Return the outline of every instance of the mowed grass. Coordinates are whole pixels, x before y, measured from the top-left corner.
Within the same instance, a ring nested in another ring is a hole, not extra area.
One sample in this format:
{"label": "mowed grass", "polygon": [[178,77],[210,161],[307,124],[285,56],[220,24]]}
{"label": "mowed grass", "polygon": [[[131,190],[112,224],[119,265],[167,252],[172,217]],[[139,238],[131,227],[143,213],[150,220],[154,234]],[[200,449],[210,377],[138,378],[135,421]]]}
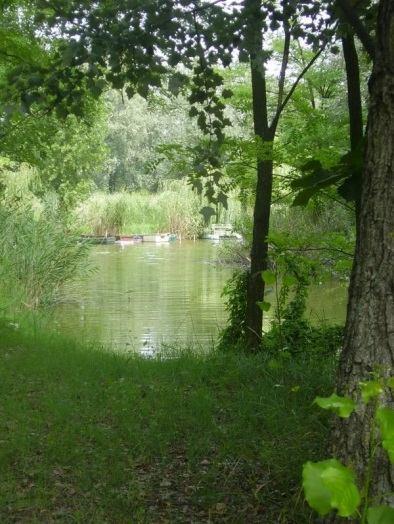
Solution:
{"label": "mowed grass", "polygon": [[185,354],[164,360],[152,360],[81,346],[58,336],[39,334],[3,326],[0,330],[0,522],[156,523],[251,522],[308,522],[308,515],[299,492],[301,463],[323,454],[327,423],[321,411],[312,406],[313,397],[331,392],[333,364],[321,359],[282,362],[269,360],[265,355],[215,354],[204,356]]}

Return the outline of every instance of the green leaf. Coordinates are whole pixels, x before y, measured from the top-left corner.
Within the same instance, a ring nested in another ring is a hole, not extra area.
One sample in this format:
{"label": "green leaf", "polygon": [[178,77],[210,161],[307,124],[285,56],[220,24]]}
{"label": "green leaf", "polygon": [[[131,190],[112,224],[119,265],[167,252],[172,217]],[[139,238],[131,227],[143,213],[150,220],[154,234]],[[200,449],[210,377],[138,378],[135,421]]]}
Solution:
{"label": "green leaf", "polygon": [[322,516],[326,515],[333,509],[337,509],[340,516],[346,517],[354,514],[358,507],[361,499],[359,491],[356,485],[353,472],[344,466],[337,459],[331,459],[315,463],[307,462],[303,468],[303,486],[307,503]]}
{"label": "green leaf", "polygon": [[267,312],[269,311],[271,307],[271,303],[264,301],[260,301],[262,302],[257,302],[257,304],[260,308],[262,311]]}
{"label": "green leaf", "polygon": [[191,117],[195,117],[199,115],[199,112],[195,106],[192,106],[189,111],[189,116]]}
{"label": "green leaf", "polygon": [[204,206],[200,211],[200,212],[203,216],[206,224],[207,223],[208,223],[211,217],[215,215],[216,214],[215,210],[212,207],[208,206]]}
{"label": "green leaf", "polygon": [[355,476],[353,472],[337,461],[335,461],[336,463],[326,468],[322,475],[323,483],[327,486],[331,493],[331,506],[338,509],[339,516],[346,517],[353,515],[357,509],[361,501],[361,497],[358,489],[355,483]]}
{"label": "green leaf", "polygon": [[292,275],[285,275],[283,278],[283,285],[291,287],[297,283],[297,278]]}
{"label": "green leaf", "polygon": [[348,418],[355,409],[355,402],[351,398],[347,397],[341,397],[334,393],[329,397],[317,397],[313,402],[323,409],[330,410],[334,411],[336,414],[342,418]]}
{"label": "green leaf", "polygon": [[309,505],[322,516],[327,514],[332,510],[331,501],[331,494],[329,490],[325,485],[321,477],[322,473],[325,471],[326,463],[332,462],[329,460],[316,463],[308,462],[303,466],[303,487],[305,495],[305,498]]}
{"label": "green leaf", "polygon": [[394,508],[386,506],[378,506],[376,507],[369,507],[367,514],[367,524],[392,524],[394,521]]}
{"label": "green leaf", "polygon": [[231,98],[233,95],[233,91],[230,89],[223,89],[222,93],[222,97],[225,98]]}
{"label": "green leaf", "polygon": [[371,399],[376,397],[382,394],[383,392],[383,388],[380,382],[378,381],[370,381],[366,382],[360,382],[361,393],[363,401],[367,404]]}
{"label": "green leaf", "polygon": [[382,407],[377,410],[377,418],[379,425],[381,433],[382,439],[382,446],[387,452],[389,456],[391,463],[394,463],[394,410],[390,408],[386,407]]}
{"label": "green leaf", "polygon": [[312,187],[312,188],[305,189],[299,192],[292,202],[292,206],[296,207],[297,206],[305,206],[309,202],[310,198],[316,194],[318,190],[316,188]]}
{"label": "green leaf", "polygon": [[269,270],[266,270],[262,272],[262,277],[265,283],[269,285],[274,284],[276,281],[276,277],[275,273]]}
{"label": "green leaf", "polygon": [[218,195],[217,199],[218,203],[222,204],[222,206],[226,209],[228,209],[228,198],[225,193],[221,192]]}

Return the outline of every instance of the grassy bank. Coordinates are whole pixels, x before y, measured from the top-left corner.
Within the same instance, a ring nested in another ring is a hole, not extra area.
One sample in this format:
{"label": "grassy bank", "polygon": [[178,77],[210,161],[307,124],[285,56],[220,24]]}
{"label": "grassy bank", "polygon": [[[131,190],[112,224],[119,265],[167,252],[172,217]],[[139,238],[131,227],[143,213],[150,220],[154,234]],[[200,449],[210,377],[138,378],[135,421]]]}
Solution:
{"label": "grassy bank", "polygon": [[307,522],[307,514],[301,503],[296,503],[301,463],[320,454],[326,429],[324,416],[310,404],[316,394],[327,394],[331,389],[332,365],[321,361],[301,361],[284,364],[271,362],[263,355],[214,354],[206,358],[188,354],[160,362],[81,347],[58,337],[17,330],[7,325],[0,329],[0,380],[0,442],[0,522],[160,523],[165,522]]}

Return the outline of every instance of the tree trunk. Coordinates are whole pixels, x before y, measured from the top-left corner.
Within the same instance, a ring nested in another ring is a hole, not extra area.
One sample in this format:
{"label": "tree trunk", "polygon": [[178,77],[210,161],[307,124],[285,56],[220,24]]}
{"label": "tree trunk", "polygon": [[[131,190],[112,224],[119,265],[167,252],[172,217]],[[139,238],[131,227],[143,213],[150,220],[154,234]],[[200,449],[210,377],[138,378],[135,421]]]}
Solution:
{"label": "tree trunk", "polygon": [[[247,328],[247,343],[250,350],[257,351],[261,342],[263,316],[261,308],[258,306],[258,302],[263,300],[265,286],[261,273],[267,266],[269,221],[272,192],[273,165],[272,158],[272,143],[274,135],[268,125],[266,84],[263,51],[262,30],[260,20],[260,3],[252,2],[252,6],[256,11],[249,28],[249,35],[251,50],[250,59],[253,102],[253,109],[254,131],[260,142],[261,150],[257,156],[257,176],[256,195],[254,207],[253,235],[251,253],[251,276],[248,287],[247,294],[246,324]],[[268,151],[264,150],[268,144]]]}
{"label": "tree trunk", "polygon": [[257,302],[264,300],[265,283],[262,278],[262,272],[267,268],[268,256],[268,245],[267,238],[269,231],[270,208],[271,204],[273,171],[273,165],[272,160],[258,161],[257,172],[257,177],[256,196],[254,209],[253,236],[251,254],[251,277],[249,281],[247,300],[247,312],[248,346],[252,351],[256,351],[261,344],[263,313]]}
{"label": "tree trunk", "polygon": [[[390,0],[381,0],[378,14],[376,51],[372,75],[370,81],[370,99],[360,215],[359,231],[356,246],[356,252],[350,285],[344,347],[341,357],[338,375],[338,388],[340,392],[359,398],[359,381],[370,379],[370,373],[375,371],[384,376],[392,375],[394,362],[394,216],[394,2]],[[365,477],[370,445],[369,434],[372,415],[372,406],[360,409],[347,420],[337,420],[333,435],[334,455],[353,466],[361,482]],[[394,503],[392,492],[394,488],[394,472],[384,451],[378,454],[372,477],[371,492],[384,502]],[[385,403],[392,406],[394,402],[392,394],[386,392]]]}
{"label": "tree trunk", "polygon": [[114,193],[116,190],[116,178],[117,178],[115,170],[114,171],[110,171],[108,182],[108,189],[109,193]]}
{"label": "tree trunk", "polygon": [[360,77],[359,62],[353,34],[350,31],[342,37],[342,45],[346,68],[347,88],[347,96],[349,116],[351,149],[355,150],[359,147],[363,137],[363,128],[362,107],[360,85]]}
{"label": "tree trunk", "polygon": [[[342,38],[342,45],[346,68],[347,88],[347,95],[349,119],[351,152],[355,152],[362,147],[363,133],[363,127],[362,106],[360,84],[360,73],[358,56],[354,41],[354,37],[349,29]],[[359,180],[357,184],[355,201],[356,221],[356,227],[359,228],[360,204],[362,180]]]}

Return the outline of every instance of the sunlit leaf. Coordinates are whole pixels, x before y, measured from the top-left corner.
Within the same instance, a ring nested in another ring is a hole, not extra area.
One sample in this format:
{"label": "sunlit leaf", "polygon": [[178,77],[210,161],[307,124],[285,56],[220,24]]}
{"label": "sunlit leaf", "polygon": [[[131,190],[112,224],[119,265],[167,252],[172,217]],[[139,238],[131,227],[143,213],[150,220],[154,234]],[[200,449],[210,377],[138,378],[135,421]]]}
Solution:
{"label": "sunlit leaf", "polygon": [[355,409],[355,402],[351,398],[347,397],[341,397],[334,393],[329,397],[317,397],[313,402],[323,409],[330,410],[334,411],[336,414],[342,418],[348,418]]}
{"label": "sunlit leaf", "polygon": [[367,382],[360,382],[360,386],[362,398],[363,400],[366,404],[373,398],[377,397],[382,394],[383,390],[383,388],[380,382],[378,381],[369,381]]}
{"label": "sunlit leaf", "polygon": [[326,468],[322,475],[323,483],[329,488],[331,495],[331,507],[338,509],[339,516],[346,517],[353,515],[359,506],[361,499],[359,491],[355,483],[355,477],[353,472],[337,461]]}
{"label": "sunlit leaf", "polygon": [[386,407],[380,407],[377,412],[377,418],[381,432],[383,448],[386,450],[389,456],[391,463],[394,463],[394,410],[390,408]]}
{"label": "sunlit leaf", "polygon": [[353,515],[359,506],[361,498],[359,491],[356,485],[353,472],[344,466],[337,459],[331,459],[315,463],[307,462],[303,468],[303,486],[307,503],[322,516],[326,515],[333,509],[337,509],[339,515],[345,517]]}
{"label": "sunlit leaf", "polygon": [[307,462],[303,467],[303,487],[305,495],[305,498],[309,505],[322,516],[328,514],[331,510],[331,494],[327,486],[323,482],[321,475],[325,471],[326,465],[329,461],[315,463]]}

